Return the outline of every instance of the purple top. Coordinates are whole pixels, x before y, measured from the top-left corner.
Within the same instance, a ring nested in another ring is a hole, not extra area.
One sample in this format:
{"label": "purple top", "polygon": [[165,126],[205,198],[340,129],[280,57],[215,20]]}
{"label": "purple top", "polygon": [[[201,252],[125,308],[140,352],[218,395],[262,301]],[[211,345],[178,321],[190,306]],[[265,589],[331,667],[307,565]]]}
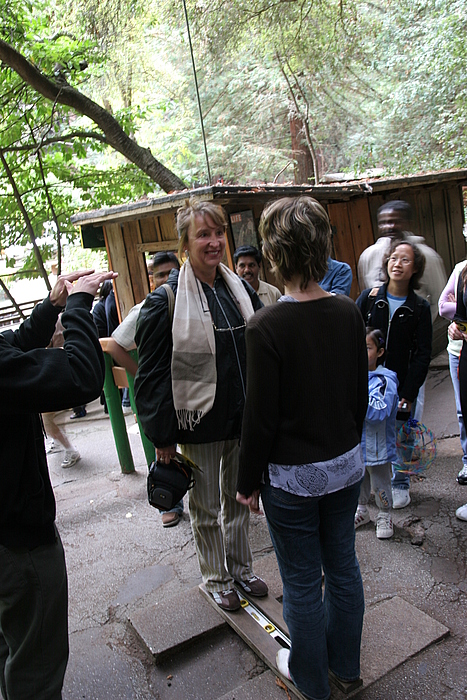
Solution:
{"label": "purple top", "polygon": [[456,270],[454,269],[451,274],[447,283],[439,299],[438,305],[439,311],[439,315],[449,320],[453,320],[456,310],[456,301],[450,301],[448,297],[450,294],[454,296],[456,291]]}

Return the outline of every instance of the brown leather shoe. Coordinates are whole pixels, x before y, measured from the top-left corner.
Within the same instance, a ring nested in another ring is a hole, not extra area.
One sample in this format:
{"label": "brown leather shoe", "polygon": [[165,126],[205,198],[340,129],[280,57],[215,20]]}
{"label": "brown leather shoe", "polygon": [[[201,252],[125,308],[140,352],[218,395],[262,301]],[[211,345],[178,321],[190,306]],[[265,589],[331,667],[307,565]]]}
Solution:
{"label": "brown leather shoe", "polygon": [[265,597],[268,593],[268,586],[263,580],[256,576],[253,576],[248,579],[243,581],[235,581],[239,588],[247,594],[258,597]]}
{"label": "brown leather shoe", "polygon": [[164,512],[162,515],[162,521],[163,527],[171,527],[175,526],[179,523],[180,519],[179,513],[172,511],[174,512]]}
{"label": "brown leather shoe", "polygon": [[328,676],[330,681],[340,690],[347,695],[363,685],[363,681],[361,678],[351,681],[344,680],[340,678],[332,671],[328,668]]}
{"label": "brown leather shoe", "polygon": [[240,607],[240,601],[238,595],[236,591],[232,589],[228,589],[228,590],[216,592],[212,592],[211,594],[218,606],[230,612],[237,611]]}

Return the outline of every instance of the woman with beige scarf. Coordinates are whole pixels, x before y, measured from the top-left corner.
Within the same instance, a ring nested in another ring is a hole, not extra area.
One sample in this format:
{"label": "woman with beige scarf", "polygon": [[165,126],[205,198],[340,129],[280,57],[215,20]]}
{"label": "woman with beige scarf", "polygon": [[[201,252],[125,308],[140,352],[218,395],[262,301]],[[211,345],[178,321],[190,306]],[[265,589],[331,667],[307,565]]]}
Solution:
{"label": "woman with beige scarf", "polygon": [[[139,358],[138,371],[135,381],[136,401],[140,419],[146,434],[155,446],[157,460],[169,463],[179,444],[183,454],[197,464],[202,471],[196,473],[196,485],[189,493],[189,512],[203,582],[219,606],[230,611],[238,609],[240,604],[233,582],[250,595],[265,596],[267,585],[253,574],[251,552],[248,538],[249,510],[235,500],[240,434],[245,396],[246,359],[245,337],[246,320],[262,305],[252,288],[221,263],[225,252],[227,221],[222,208],[209,202],[193,201],[178,211],[179,257],[186,260],[180,272],[173,270],[167,280],[175,295],[173,322],[169,317],[167,291],[161,287],[148,296],[139,316],[136,336]],[[221,525],[217,520],[221,511]]]}

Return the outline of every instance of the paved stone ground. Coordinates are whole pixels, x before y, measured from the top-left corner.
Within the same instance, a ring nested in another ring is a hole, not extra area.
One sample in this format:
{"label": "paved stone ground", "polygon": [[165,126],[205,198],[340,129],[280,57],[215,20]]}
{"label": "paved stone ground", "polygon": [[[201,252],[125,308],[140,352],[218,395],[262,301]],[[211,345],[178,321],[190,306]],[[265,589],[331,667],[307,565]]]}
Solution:
{"label": "paved stone ground", "polygon": [[[69,613],[71,654],[63,694],[64,700],[117,700],[169,698],[244,700],[250,697],[286,698],[285,692],[276,686],[273,676],[231,629],[223,627],[183,651],[168,656],[157,666],[127,619],[163,604],[170,616],[171,598],[185,596],[191,606],[190,592],[201,582],[187,514],[176,528],[162,529],[159,513],[147,505],[145,489],[146,467],[138,435],[130,436],[137,471],[133,475],[121,475],[109,423],[97,401],[93,403],[85,420],[69,421],[66,412],[60,417],[83,457],[71,470],[60,469],[61,453],[51,455],[49,463],[57,499],[57,520],[66,551],[69,575],[70,607]],[[465,669],[467,616],[467,524],[455,519],[455,509],[467,500],[467,489],[457,485],[454,479],[460,467],[461,453],[458,437],[458,430],[449,375],[442,362],[440,369],[430,371],[424,419],[440,439],[437,459],[424,478],[414,480],[410,507],[393,513],[396,529],[393,540],[377,541],[372,524],[357,530],[357,549],[365,585],[367,606],[399,596],[450,629],[450,637],[408,659],[374,685],[356,695],[363,700],[441,699],[458,700],[467,698],[467,673]],[[253,516],[251,528],[252,549],[258,566],[273,551],[263,516]],[[385,620],[381,619],[381,647],[373,649],[376,659],[388,653],[384,640]],[[174,613],[174,619],[183,632],[184,622]],[[133,429],[133,416],[127,416],[127,425]]]}

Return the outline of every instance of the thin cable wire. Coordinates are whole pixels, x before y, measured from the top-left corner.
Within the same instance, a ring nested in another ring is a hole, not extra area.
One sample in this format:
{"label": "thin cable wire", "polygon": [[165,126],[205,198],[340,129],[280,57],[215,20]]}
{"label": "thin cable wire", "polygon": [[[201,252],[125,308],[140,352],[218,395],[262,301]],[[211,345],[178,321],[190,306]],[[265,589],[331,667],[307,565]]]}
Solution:
{"label": "thin cable wire", "polygon": [[182,0],[184,9],[187,31],[192,64],[195,87],[197,98],[201,128],[205,155],[208,178],[208,184],[211,185],[211,175],[206,141],[203,118],[198,85],[196,68],[192,45],[188,16],[185,0]]}

